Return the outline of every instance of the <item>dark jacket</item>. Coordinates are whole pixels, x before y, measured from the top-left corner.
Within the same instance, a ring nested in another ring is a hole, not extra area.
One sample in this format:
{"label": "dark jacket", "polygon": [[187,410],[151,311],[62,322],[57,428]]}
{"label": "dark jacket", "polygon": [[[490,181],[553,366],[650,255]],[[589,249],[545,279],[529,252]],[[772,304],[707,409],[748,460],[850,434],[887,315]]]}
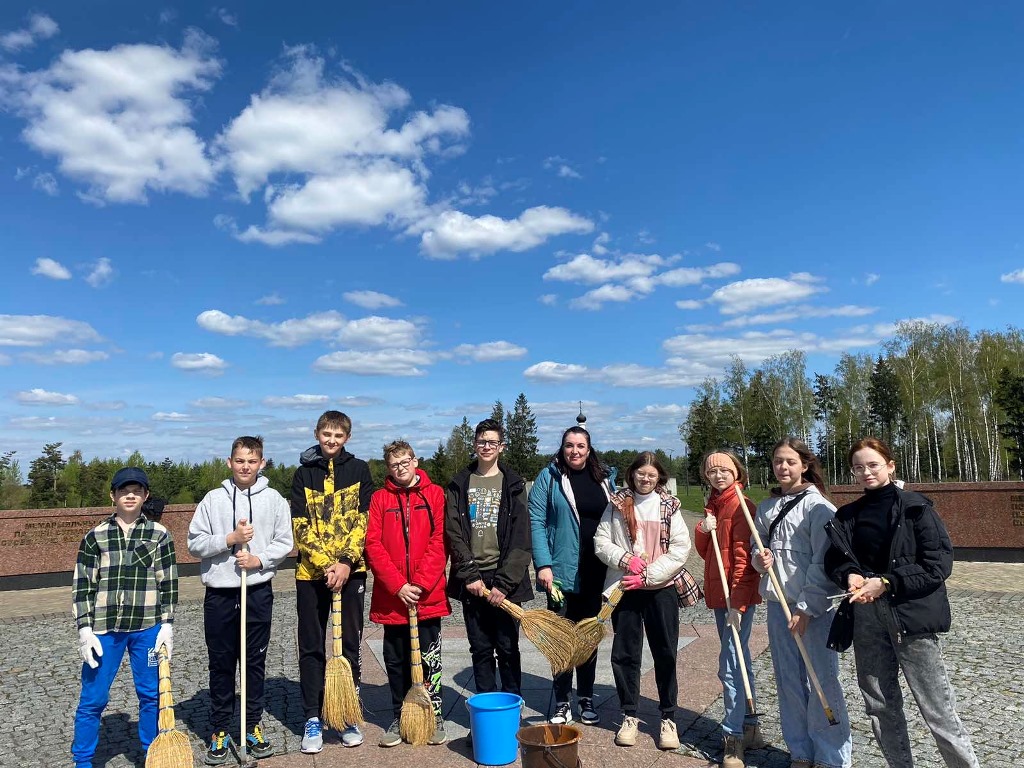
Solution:
{"label": "dark jacket", "polygon": [[[373,487],[368,465],[343,448],[332,461],[324,457],[318,445],[303,452],[300,458],[300,465],[294,473],[290,504],[295,546],[298,550],[296,580],[318,580],[323,578],[325,568],[337,562],[349,565],[353,572],[365,571],[363,555],[368,510]],[[325,494],[325,486],[332,486],[332,490]]]}
{"label": "dark jacket", "polygon": [[[825,557],[825,569],[830,578],[844,590],[847,586],[847,578],[852,572],[866,576],[884,576],[891,584],[884,596],[892,610],[901,634],[909,636],[948,631],[952,622],[945,582],[952,572],[953,548],[944,524],[934,509],[931,500],[919,493],[896,488],[896,500],[890,515],[891,543],[886,574],[869,574],[860,565],[852,547],[853,531],[859,512],[866,504],[865,496],[843,506],[826,526],[831,545]],[[837,613],[831,633],[837,638],[852,635],[852,611],[846,610]]]}
{"label": "dark jacket", "polygon": [[[508,467],[499,462],[499,468],[503,476],[501,497],[497,525],[499,557],[492,584],[504,592],[509,600],[518,603],[530,600],[534,597],[528,571],[532,556],[530,521],[524,480]],[[470,548],[471,530],[467,499],[471,474],[476,470],[478,462],[474,461],[451,480],[446,489],[445,534],[452,563],[448,585],[448,594],[455,599],[462,599],[464,584],[480,579],[480,571]]]}

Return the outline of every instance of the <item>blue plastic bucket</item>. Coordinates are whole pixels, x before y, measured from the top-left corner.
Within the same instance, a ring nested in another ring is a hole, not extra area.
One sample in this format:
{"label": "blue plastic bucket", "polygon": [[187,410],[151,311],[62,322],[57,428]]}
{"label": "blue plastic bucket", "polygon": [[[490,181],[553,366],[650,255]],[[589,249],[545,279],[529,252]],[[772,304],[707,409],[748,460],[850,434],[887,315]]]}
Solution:
{"label": "blue plastic bucket", "polygon": [[473,752],[475,762],[486,765],[504,765],[515,761],[518,753],[518,742],[516,736],[519,729],[523,699],[518,695],[500,692],[474,694],[466,702],[470,716],[470,728],[472,736]]}

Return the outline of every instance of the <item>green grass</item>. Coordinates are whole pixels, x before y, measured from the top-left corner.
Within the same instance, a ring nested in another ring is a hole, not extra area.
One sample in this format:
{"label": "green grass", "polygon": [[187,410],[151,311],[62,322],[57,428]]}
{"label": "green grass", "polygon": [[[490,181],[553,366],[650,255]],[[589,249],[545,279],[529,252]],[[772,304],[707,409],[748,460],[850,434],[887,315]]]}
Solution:
{"label": "green grass", "polygon": [[[703,515],[703,511],[705,504],[705,500],[703,490],[700,486],[691,485],[688,487],[680,485],[677,490],[677,497],[680,501],[683,509],[698,514]],[[759,502],[768,497],[769,493],[768,490],[756,486],[752,488],[744,490],[745,494],[755,502]]]}

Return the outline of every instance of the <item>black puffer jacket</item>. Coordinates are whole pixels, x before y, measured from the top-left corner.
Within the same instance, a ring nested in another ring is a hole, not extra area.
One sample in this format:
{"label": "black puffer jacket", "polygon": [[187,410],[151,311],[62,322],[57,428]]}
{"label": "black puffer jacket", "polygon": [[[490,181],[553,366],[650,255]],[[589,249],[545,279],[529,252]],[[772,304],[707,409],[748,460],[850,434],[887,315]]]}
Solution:
{"label": "black puffer jacket", "polygon": [[[492,585],[502,590],[510,602],[521,603],[531,600],[533,596],[528,570],[532,557],[531,530],[524,480],[504,464],[499,463],[503,478],[497,525],[497,536],[500,553]],[[475,461],[449,481],[446,492],[445,535],[451,559],[451,567],[448,582],[448,595],[454,599],[462,600],[464,584],[481,578],[481,573],[470,549],[471,526],[468,510],[468,496],[470,477],[478,465]]]}
{"label": "black puffer jacket", "polygon": [[[948,631],[951,624],[951,614],[945,583],[952,571],[953,549],[948,533],[931,500],[919,493],[897,488],[895,501],[890,516],[891,543],[887,571],[883,574],[872,574],[886,577],[892,585],[884,597],[890,605],[902,635],[910,636]],[[829,577],[844,590],[847,586],[847,577],[852,573],[868,574],[860,565],[852,546],[853,529],[857,522],[858,512],[867,504],[864,496],[840,508],[826,527],[832,545],[826,554],[824,566]],[[839,611],[833,624],[832,636],[852,635],[852,627],[841,626],[853,620],[852,611]]]}

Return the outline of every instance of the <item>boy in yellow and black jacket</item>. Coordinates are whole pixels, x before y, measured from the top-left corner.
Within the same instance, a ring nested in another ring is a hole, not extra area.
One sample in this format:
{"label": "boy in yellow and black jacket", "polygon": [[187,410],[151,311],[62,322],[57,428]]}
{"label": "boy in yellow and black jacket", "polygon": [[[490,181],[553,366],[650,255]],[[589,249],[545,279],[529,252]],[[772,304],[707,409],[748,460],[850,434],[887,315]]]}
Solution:
{"label": "boy in yellow and black jacket", "polygon": [[[340,592],[342,599],[343,654],[351,665],[357,686],[360,678],[359,653],[363,624],[366,571],[363,555],[368,512],[373,485],[368,465],[343,449],[351,434],[351,419],[340,411],[327,411],[318,420],[315,431],[318,444],[303,452],[293,479],[291,511],[295,544],[298,550],[296,573],[296,594],[300,683],[306,720],[300,751],[309,754],[321,752],[323,744],[320,714],[323,702],[325,666],[325,647],[333,593]],[[351,723],[341,734],[342,745],[352,747],[362,744],[364,736],[357,725]]]}

